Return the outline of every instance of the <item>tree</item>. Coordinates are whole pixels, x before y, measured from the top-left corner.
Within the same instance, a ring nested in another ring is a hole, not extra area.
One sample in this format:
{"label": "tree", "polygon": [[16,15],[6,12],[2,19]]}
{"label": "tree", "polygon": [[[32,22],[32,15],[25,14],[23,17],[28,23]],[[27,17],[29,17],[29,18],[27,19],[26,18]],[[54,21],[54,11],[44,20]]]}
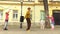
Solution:
{"label": "tree", "polygon": [[[46,16],[49,16],[48,4],[48,0],[43,0],[44,7],[45,13]],[[46,17],[46,20],[45,25],[46,27],[50,27],[49,18]]]}

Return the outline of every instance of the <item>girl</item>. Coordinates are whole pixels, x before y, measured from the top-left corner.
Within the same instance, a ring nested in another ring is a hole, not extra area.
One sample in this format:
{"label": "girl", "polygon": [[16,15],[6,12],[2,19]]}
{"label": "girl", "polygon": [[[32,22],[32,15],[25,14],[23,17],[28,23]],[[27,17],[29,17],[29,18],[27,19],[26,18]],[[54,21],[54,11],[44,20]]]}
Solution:
{"label": "girl", "polygon": [[51,20],[51,28],[53,31],[54,27],[54,17],[52,15]]}

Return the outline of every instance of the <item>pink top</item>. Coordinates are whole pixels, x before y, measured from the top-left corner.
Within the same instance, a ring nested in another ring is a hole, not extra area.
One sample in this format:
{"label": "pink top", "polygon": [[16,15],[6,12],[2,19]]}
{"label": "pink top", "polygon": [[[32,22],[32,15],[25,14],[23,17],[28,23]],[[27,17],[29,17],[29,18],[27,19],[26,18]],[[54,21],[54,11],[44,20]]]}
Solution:
{"label": "pink top", "polygon": [[47,18],[51,19],[52,22],[54,22],[54,17],[53,16],[51,17],[48,16]]}
{"label": "pink top", "polygon": [[8,20],[9,16],[8,18],[9,14],[7,13],[6,12],[6,16],[5,20]]}
{"label": "pink top", "polygon": [[51,21],[54,22],[54,17],[51,17]]}

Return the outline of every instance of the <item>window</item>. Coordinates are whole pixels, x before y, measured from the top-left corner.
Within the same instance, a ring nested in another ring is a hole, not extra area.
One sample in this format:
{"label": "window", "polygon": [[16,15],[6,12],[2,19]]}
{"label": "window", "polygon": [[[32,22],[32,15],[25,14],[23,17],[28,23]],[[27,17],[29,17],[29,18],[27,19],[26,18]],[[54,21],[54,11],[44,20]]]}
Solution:
{"label": "window", "polygon": [[3,17],[3,10],[0,10],[0,19],[4,18]]}
{"label": "window", "polygon": [[18,17],[18,10],[13,10],[13,19],[17,19]]}

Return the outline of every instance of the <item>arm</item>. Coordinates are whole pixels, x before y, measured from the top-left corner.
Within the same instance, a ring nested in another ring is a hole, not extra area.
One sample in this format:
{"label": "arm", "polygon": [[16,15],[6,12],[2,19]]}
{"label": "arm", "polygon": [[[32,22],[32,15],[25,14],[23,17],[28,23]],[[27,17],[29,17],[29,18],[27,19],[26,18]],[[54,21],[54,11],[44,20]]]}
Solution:
{"label": "arm", "polygon": [[11,9],[9,9],[7,13],[9,13]]}
{"label": "arm", "polygon": [[26,14],[24,18],[26,18],[27,15],[27,11]]}

